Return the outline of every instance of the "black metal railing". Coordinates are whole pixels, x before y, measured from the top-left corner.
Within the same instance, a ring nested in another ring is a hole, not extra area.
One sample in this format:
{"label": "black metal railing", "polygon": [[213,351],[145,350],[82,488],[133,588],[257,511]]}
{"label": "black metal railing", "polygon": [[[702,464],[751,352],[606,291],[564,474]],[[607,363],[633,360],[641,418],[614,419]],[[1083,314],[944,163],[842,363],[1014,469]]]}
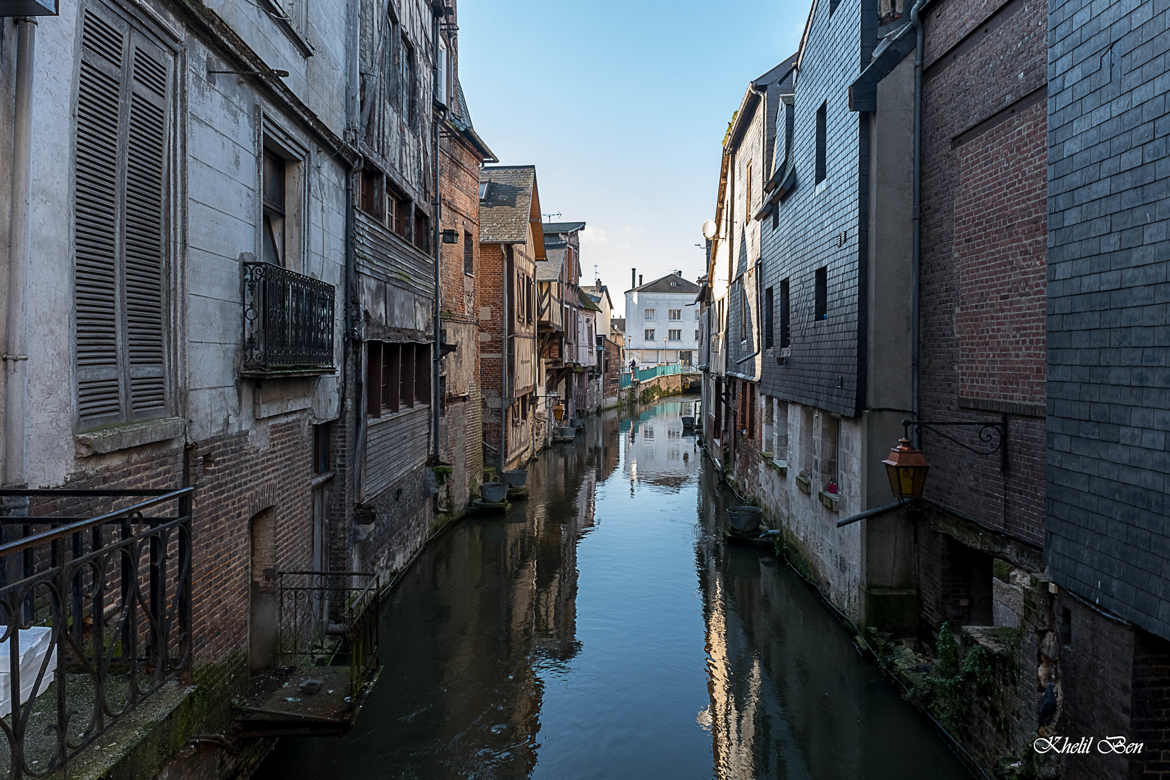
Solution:
{"label": "black metal railing", "polygon": [[9,657],[0,659],[0,672],[8,675],[6,692],[0,685],[0,725],[8,749],[0,751],[0,776],[11,778],[40,777],[60,772],[67,762],[168,681],[190,672],[192,656],[191,581],[191,488],[161,491],[0,490],[0,533],[0,649]]}
{"label": "black metal railing", "polygon": [[278,573],[278,663],[283,666],[348,665],[351,671],[351,690],[357,690],[371,671],[377,668],[377,580],[371,573],[351,572],[290,571]]}
{"label": "black metal railing", "polygon": [[243,374],[260,375],[279,373],[327,373],[334,371],[334,320],[335,290],[333,285],[271,264],[259,262],[246,262],[242,264],[243,282]]}

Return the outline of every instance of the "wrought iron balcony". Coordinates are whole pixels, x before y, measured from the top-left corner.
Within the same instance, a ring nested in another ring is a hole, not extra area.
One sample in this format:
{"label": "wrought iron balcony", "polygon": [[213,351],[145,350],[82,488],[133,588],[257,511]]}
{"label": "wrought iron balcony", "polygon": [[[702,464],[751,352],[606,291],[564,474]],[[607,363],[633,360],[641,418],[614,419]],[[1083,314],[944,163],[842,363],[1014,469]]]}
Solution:
{"label": "wrought iron balcony", "polygon": [[334,323],[335,289],[331,284],[267,263],[246,261],[243,266],[243,363],[241,373],[247,376],[297,375],[333,373],[334,369]]}
{"label": "wrought iron balcony", "polygon": [[192,606],[191,487],[168,491],[98,490],[0,490],[8,507],[0,516],[5,541],[0,546],[0,647],[7,656],[2,663],[7,685],[0,687],[0,775],[9,778],[58,776],[69,761],[172,679],[189,677],[192,658]]}

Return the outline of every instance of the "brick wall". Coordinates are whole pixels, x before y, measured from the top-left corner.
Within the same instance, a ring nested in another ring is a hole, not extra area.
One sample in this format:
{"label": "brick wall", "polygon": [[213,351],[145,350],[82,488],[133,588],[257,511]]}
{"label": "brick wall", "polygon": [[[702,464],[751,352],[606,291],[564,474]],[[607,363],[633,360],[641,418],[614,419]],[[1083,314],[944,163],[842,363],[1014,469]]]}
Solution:
{"label": "brick wall", "polygon": [[1098,6],[1083,0],[1050,0],[1048,22],[1048,218],[1049,222],[1047,483],[1048,563],[1057,582],[1160,637],[1170,637],[1170,543],[1167,440],[1170,422],[1170,354],[1167,274],[1170,269],[1170,204],[1165,183],[1170,175],[1170,108],[1166,96],[1170,82],[1170,8],[1159,2],[1119,2]]}
{"label": "brick wall", "polygon": [[[862,173],[868,166],[860,116],[848,108],[848,87],[860,74],[860,62],[867,60],[872,42],[865,44],[876,21],[875,4],[869,0],[842,0],[830,16],[830,4],[816,3],[795,89],[795,118],[793,142],[797,187],[780,203],[777,227],[769,219],[760,227],[763,261],[762,289],[773,287],[778,318],[780,281],[789,278],[791,302],[791,356],[782,366],[774,360],[763,360],[763,393],[851,416],[857,413],[859,363],[858,347],[860,226],[859,195]],[[815,183],[816,113],[823,103],[826,108],[826,178],[819,184]],[[814,318],[815,271],[823,266],[827,269],[827,315],[822,321]]]}
{"label": "brick wall", "polygon": [[1137,631],[1135,637],[1135,651],[1133,667],[1133,680],[1134,704],[1130,740],[1144,743],[1144,752],[1131,758],[1130,778],[1167,780],[1170,776],[1170,643],[1143,631]]}
{"label": "brick wall", "polygon": [[[1044,106],[1045,3],[1041,0],[984,0],[973,4],[947,0],[931,5],[923,20],[926,51],[922,101],[921,258],[920,273],[920,415],[929,420],[1007,421],[1010,459],[1004,472],[998,455],[974,455],[940,436],[924,432],[920,440],[932,466],[926,496],[954,513],[1039,547],[1042,543],[1044,518],[1043,421],[1045,395]],[[972,446],[981,447],[976,428],[947,431]]]}

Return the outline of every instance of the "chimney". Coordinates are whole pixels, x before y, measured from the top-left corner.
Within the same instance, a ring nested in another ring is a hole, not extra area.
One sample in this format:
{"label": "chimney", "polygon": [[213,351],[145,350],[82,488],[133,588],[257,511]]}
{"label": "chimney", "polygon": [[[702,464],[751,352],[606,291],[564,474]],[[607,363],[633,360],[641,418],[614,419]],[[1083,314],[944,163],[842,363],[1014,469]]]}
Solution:
{"label": "chimney", "polygon": [[675,273],[675,275],[681,278],[682,276],[682,270],[677,270],[676,268]]}
{"label": "chimney", "polygon": [[642,286],[643,282],[642,280],[643,278],[642,274],[638,274],[638,287]]}
{"label": "chimney", "polygon": [[631,267],[631,289],[635,288],[639,285],[636,284],[636,269]]}

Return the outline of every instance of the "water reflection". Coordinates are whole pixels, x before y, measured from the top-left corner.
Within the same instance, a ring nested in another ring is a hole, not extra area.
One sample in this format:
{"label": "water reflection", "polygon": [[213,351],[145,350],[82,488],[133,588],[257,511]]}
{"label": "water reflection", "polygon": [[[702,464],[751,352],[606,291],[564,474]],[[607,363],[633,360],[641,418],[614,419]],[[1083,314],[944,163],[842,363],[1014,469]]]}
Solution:
{"label": "water reflection", "polygon": [[624,420],[612,413],[595,420],[575,442],[547,451],[529,470],[530,501],[515,504],[505,518],[467,520],[436,542],[419,560],[384,607],[382,646],[385,671],[356,729],[343,739],[287,742],[265,766],[261,777],[810,777],[951,777],[963,772],[926,725],[852,649],[849,639],[803,583],[768,554],[724,546],[718,524],[723,497],[689,436],[682,436],[681,402],[671,399]]}

